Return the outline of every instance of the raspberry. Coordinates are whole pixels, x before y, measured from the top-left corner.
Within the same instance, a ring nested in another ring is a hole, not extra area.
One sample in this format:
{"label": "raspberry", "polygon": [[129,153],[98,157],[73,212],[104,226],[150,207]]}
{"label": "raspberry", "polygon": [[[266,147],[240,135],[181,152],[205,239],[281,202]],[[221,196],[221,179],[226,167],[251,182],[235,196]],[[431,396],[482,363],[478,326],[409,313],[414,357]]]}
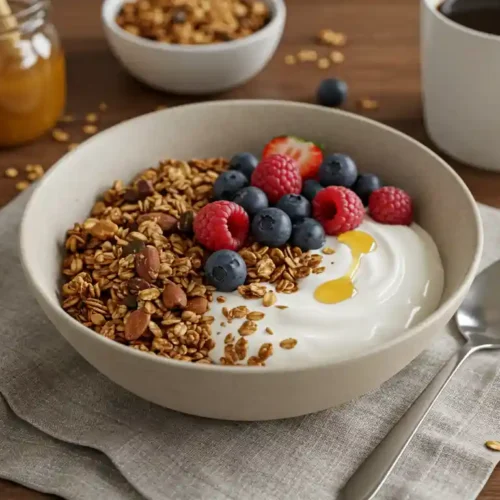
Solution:
{"label": "raspberry", "polygon": [[313,210],[314,216],[323,226],[327,235],[337,235],[354,229],[360,225],[363,219],[365,211],[361,199],[350,189],[340,186],[330,186],[318,192],[313,201]]}
{"label": "raspberry", "polygon": [[208,249],[214,251],[225,249],[230,250],[238,250],[244,243],[248,234],[249,228],[249,217],[242,207],[230,201],[216,201],[205,206],[199,211],[194,220],[193,227],[196,238],[200,243]]}
{"label": "raspberry", "polygon": [[286,155],[276,154],[264,158],[257,166],[252,175],[251,181],[251,185],[259,188],[266,193],[270,203],[277,203],[281,197],[287,194],[300,194],[302,187],[302,179],[295,161]]}
{"label": "raspberry", "polygon": [[370,196],[369,201],[369,211],[371,216],[375,221],[386,224],[399,225],[410,225],[413,220],[413,206],[411,197],[404,191],[395,187],[386,186],[374,191]]}

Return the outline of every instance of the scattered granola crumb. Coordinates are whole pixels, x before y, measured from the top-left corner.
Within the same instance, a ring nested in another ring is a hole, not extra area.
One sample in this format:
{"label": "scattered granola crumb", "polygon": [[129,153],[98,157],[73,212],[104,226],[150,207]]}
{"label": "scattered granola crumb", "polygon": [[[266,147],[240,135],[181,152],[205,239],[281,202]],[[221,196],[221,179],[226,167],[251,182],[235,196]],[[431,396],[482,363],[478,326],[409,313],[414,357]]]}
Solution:
{"label": "scattered granola crumb", "polygon": [[68,141],[70,137],[69,133],[61,129],[57,128],[56,128],[52,130],[52,138],[58,142],[66,142]]}
{"label": "scattered granola crumb", "polygon": [[274,333],[274,332],[270,327],[266,327],[265,331],[270,335],[273,335]]}
{"label": "scattered granola crumb", "polygon": [[85,116],[85,120],[89,123],[94,123],[98,121],[98,115],[95,113],[89,113]]}
{"label": "scattered granola crumb", "polygon": [[261,312],[257,311],[254,311],[247,314],[246,319],[253,321],[258,321],[262,320],[265,316],[265,314]]}
{"label": "scattered granola crumb", "polygon": [[21,181],[15,184],[17,185],[15,186],[18,191],[22,191],[28,188],[30,184],[28,181]]}
{"label": "scattered granola crumb", "polygon": [[258,354],[259,359],[263,360],[264,361],[270,357],[273,353],[273,345],[270,343],[263,343],[259,349]]}
{"label": "scattered granola crumb", "polygon": [[19,174],[18,170],[15,168],[14,168],[10,167],[12,168],[7,168],[4,174],[7,178],[14,178],[18,176]]}
{"label": "scattered granola crumb", "polygon": [[287,55],[286,55],[284,59],[285,63],[285,64],[290,65],[295,65],[297,61],[295,55],[289,54]]}
{"label": "scattered granola crumb", "polygon": [[334,50],[330,54],[330,58],[334,64],[340,64],[344,62],[345,58],[344,54],[342,52]]}
{"label": "scattered granola crumb", "polygon": [[257,325],[254,321],[246,320],[242,325],[238,330],[238,331],[242,336],[246,336],[254,334],[257,330]]}
{"label": "scattered granola crumb", "polygon": [[80,144],[78,143],[70,143],[67,148],[69,150],[67,151],[72,151],[77,148]]}
{"label": "scattered granola crumb", "polygon": [[284,310],[288,308],[288,306],[284,305],[276,305],[275,307],[279,309]]}
{"label": "scattered granola crumb", "polygon": [[297,53],[297,57],[300,62],[314,62],[318,60],[318,55],[316,50],[310,49],[302,49]]}
{"label": "scattered granola crumb", "polygon": [[103,102],[101,102],[98,107],[101,112],[103,112],[107,111],[108,107],[107,103]]}
{"label": "scattered granola crumb", "polygon": [[329,247],[325,247],[322,249],[322,253],[327,255],[331,255],[335,253],[335,250],[333,248]]}
{"label": "scattered granola crumb", "polygon": [[92,135],[98,132],[98,127],[95,125],[91,124],[87,124],[82,127],[83,132],[88,135]]}
{"label": "scattered granola crumb", "polygon": [[298,342],[296,339],[292,338],[288,338],[280,342],[280,344],[279,344],[281,348],[289,350],[294,348],[296,346]]}
{"label": "scattered granola crumb", "polygon": [[216,299],[218,303],[224,303],[226,302],[226,298],[223,296],[218,296]]}
{"label": "scattered granola crumb", "polygon": [[267,291],[263,298],[263,306],[265,307],[269,307],[275,304],[277,300],[276,294],[272,291]]}
{"label": "scattered granola crumb", "polygon": [[330,67],[330,63],[331,64],[329,59],[325,57],[322,57],[318,60],[317,65],[319,69],[327,69]]}
{"label": "scattered granola crumb", "polygon": [[366,110],[376,110],[379,108],[379,104],[376,100],[367,98],[363,98],[365,99],[361,99],[358,101],[358,105],[361,109]]}

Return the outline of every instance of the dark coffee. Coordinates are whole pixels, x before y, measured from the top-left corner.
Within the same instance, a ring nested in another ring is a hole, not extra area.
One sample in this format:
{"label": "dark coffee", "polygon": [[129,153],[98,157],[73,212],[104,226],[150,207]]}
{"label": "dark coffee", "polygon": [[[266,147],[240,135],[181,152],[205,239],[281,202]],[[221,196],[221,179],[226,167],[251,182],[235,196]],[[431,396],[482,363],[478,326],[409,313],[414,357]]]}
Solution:
{"label": "dark coffee", "polygon": [[500,35],[500,0],[446,0],[437,8],[443,15],[455,22],[468,28],[482,32],[496,35]]}

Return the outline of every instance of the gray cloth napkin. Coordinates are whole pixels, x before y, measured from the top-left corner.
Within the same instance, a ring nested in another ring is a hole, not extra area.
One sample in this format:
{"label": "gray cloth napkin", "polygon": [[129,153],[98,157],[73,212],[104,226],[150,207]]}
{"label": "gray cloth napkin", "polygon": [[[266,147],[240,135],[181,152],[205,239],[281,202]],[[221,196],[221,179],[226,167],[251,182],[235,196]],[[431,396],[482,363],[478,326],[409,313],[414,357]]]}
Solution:
{"label": "gray cloth napkin", "polygon": [[[258,423],[223,422],[186,416],[148,403],[114,385],[83,360],[52,327],[27,289],[17,254],[17,230],[22,211],[29,194],[25,194],[0,212],[0,394],[0,476],[70,499],[102,500],[147,498],[155,500],[172,499],[288,499],[333,499],[342,485],[401,416],[458,346],[458,337],[450,329],[438,336],[427,351],[378,390],[336,409],[289,420]],[[394,500],[423,499],[471,499],[476,497],[491,473],[500,456],[484,448],[487,439],[500,439],[500,356],[492,352],[474,356],[450,384],[377,498]],[[483,267],[500,257],[500,211],[481,206],[486,233],[486,244]]]}

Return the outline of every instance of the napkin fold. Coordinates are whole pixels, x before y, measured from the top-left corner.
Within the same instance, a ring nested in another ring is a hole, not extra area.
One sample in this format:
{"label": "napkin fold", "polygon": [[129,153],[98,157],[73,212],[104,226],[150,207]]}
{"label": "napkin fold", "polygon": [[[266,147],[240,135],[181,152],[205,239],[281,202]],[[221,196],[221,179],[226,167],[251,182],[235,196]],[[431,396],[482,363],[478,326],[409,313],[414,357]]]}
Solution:
{"label": "napkin fold", "polygon": [[[45,317],[27,288],[18,257],[18,227],[28,192],[0,211],[0,476],[64,498],[102,500],[147,498],[154,500],[194,499],[227,500],[334,499],[339,489],[402,415],[459,345],[459,338],[450,325],[423,354],[379,389],[339,408],[288,420],[253,423],[216,421],[179,414],[144,401],[113,384],[82,359],[57,332]],[[453,379],[377,497],[389,500],[473,499],[478,495],[500,457],[483,446],[487,439],[500,439],[500,357],[495,351],[474,355]],[[481,205],[486,238],[482,268],[500,257],[500,211]]]}

